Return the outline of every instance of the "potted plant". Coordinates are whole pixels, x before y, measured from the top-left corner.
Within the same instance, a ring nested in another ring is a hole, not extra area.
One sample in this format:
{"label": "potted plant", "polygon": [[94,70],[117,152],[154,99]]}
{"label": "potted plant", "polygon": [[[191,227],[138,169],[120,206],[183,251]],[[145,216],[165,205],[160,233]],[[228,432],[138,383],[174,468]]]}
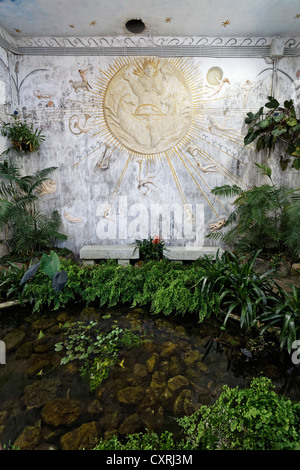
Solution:
{"label": "potted plant", "polygon": [[[273,149],[279,142],[283,144],[286,154],[294,158],[292,166],[299,171],[300,168],[300,119],[297,118],[295,108],[293,104],[293,100],[288,100],[284,101],[284,106],[280,106],[279,102],[270,95],[268,101],[265,105],[267,112],[262,106],[255,115],[249,111],[244,122],[250,126],[244,140],[244,144],[248,145],[256,140],[256,149],[259,151],[266,148]],[[281,156],[280,163],[283,171],[287,167],[288,161]]]}
{"label": "potted plant", "polygon": [[[12,122],[7,122],[2,125],[1,134],[4,136],[8,137],[11,141],[13,148],[26,153],[35,151],[39,148],[41,141],[45,140],[45,136],[41,135],[41,130],[34,129],[33,124],[28,124],[25,120],[23,123],[18,117],[18,113],[16,110],[11,117],[13,118]],[[9,147],[5,153],[11,150]]]}

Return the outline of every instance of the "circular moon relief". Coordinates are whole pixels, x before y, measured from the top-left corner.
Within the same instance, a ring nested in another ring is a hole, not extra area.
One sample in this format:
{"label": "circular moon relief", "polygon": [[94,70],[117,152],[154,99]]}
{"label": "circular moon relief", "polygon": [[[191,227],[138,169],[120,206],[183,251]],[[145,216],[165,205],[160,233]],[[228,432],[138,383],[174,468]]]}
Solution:
{"label": "circular moon relief", "polygon": [[104,100],[104,113],[106,122],[110,130],[117,140],[130,150],[143,154],[154,154],[163,152],[177,145],[183,138],[191,125],[193,117],[193,102],[190,90],[183,76],[177,68],[167,61],[154,58],[136,60],[126,65],[115,74],[108,85]]}

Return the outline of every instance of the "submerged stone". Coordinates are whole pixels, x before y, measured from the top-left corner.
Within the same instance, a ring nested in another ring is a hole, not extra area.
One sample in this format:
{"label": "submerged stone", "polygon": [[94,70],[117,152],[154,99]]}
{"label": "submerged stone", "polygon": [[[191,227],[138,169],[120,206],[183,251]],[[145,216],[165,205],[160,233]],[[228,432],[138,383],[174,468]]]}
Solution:
{"label": "submerged stone", "polygon": [[80,402],[76,400],[72,400],[64,398],[55,398],[45,403],[41,413],[42,418],[45,423],[50,424],[54,426],[67,425],[71,425],[75,423],[80,415]]}
{"label": "submerged stone", "polygon": [[183,389],[179,395],[176,399],[174,403],[174,412],[175,416],[190,415],[194,410],[194,408],[192,402],[192,397],[191,390],[187,389]]}
{"label": "submerged stone", "polygon": [[121,403],[130,404],[135,404],[137,403],[143,398],[144,394],[144,390],[142,387],[138,386],[134,386],[130,387],[131,386],[119,390],[118,395],[118,399]]}
{"label": "submerged stone", "polygon": [[148,372],[151,373],[157,368],[160,360],[159,354],[155,352],[154,352],[151,357],[147,360],[146,364]]}
{"label": "submerged stone", "polygon": [[91,450],[95,447],[98,442],[98,433],[97,426],[95,421],[83,424],[78,428],[67,433],[61,437],[60,441],[62,450]]}
{"label": "submerged stone", "polygon": [[22,450],[34,450],[38,444],[39,442],[41,433],[39,428],[34,426],[26,426],[21,433],[17,438],[14,443],[15,448]]}
{"label": "submerged stone", "polygon": [[61,383],[61,380],[58,378],[52,378],[48,379],[37,381],[32,384],[26,386],[24,390],[24,394],[22,400],[27,407],[29,409],[37,407],[43,406],[46,402],[55,397],[57,390]]}
{"label": "submerged stone", "polygon": [[119,429],[119,433],[122,434],[131,434],[135,433],[140,430],[141,426],[140,418],[138,413],[134,413],[126,418],[120,426]]}
{"label": "submerged stone", "polygon": [[152,379],[150,383],[150,387],[154,390],[158,391],[160,390],[164,390],[166,386],[166,380],[165,373],[162,371],[157,371],[152,374]]}
{"label": "submerged stone", "polygon": [[173,392],[174,392],[180,389],[181,388],[185,387],[189,384],[189,380],[185,377],[181,375],[177,375],[169,379],[167,383],[168,388]]}
{"label": "submerged stone", "polygon": [[16,349],[24,340],[26,336],[26,334],[22,329],[18,329],[16,328],[11,331],[4,336],[3,340],[5,344],[6,350],[7,352]]}
{"label": "submerged stone", "polygon": [[163,343],[163,348],[160,354],[162,358],[163,357],[167,357],[171,355],[174,352],[178,345],[177,343],[170,342],[167,342]]}

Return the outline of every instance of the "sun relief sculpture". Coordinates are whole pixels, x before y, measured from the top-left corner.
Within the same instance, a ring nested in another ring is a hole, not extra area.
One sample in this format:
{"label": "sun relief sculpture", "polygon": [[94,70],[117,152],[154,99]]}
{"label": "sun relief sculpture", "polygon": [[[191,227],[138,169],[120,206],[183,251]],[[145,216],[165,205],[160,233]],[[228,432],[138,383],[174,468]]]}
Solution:
{"label": "sun relief sculpture", "polygon": [[185,135],[191,124],[193,116],[193,103],[191,93],[187,84],[180,71],[167,61],[154,58],[146,58],[142,60],[137,60],[127,65],[117,72],[108,85],[104,102],[105,116],[108,127],[119,142],[132,151],[143,154],[154,154],[166,151],[176,145]]}

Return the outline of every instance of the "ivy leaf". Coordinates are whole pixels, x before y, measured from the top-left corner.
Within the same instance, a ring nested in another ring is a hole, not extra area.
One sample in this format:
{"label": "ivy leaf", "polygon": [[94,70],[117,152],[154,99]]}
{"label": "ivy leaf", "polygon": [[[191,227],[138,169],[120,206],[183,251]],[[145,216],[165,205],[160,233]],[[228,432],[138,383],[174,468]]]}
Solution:
{"label": "ivy leaf", "polygon": [[296,170],[300,170],[300,156],[298,156],[294,161],[292,165],[292,167],[296,169]]}
{"label": "ivy leaf", "polygon": [[270,96],[268,98],[270,101],[264,105],[268,108],[272,108],[270,109],[276,108],[278,107],[280,103],[274,98]]}
{"label": "ivy leaf", "polygon": [[273,128],[272,134],[274,137],[278,137],[278,136],[282,135],[282,134],[287,132],[287,129],[285,128],[275,128],[274,130]]}
{"label": "ivy leaf", "polygon": [[293,117],[289,117],[291,118],[287,119],[286,123],[291,127],[297,126],[298,121],[297,120],[297,119]]}
{"label": "ivy leaf", "polygon": [[255,131],[254,132],[253,128],[249,128],[248,132],[244,139],[244,144],[247,145],[253,142],[258,136],[262,131],[262,129],[258,129]]}
{"label": "ivy leaf", "polygon": [[257,122],[257,126],[263,129],[264,129],[270,125],[273,119],[272,115],[267,118],[262,120],[258,123]]}
{"label": "ivy leaf", "polygon": [[280,114],[278,115],[273,117],[274,121],[277,123],[281,121],[281,120],[285,118],[285,115],[284,114]]}

